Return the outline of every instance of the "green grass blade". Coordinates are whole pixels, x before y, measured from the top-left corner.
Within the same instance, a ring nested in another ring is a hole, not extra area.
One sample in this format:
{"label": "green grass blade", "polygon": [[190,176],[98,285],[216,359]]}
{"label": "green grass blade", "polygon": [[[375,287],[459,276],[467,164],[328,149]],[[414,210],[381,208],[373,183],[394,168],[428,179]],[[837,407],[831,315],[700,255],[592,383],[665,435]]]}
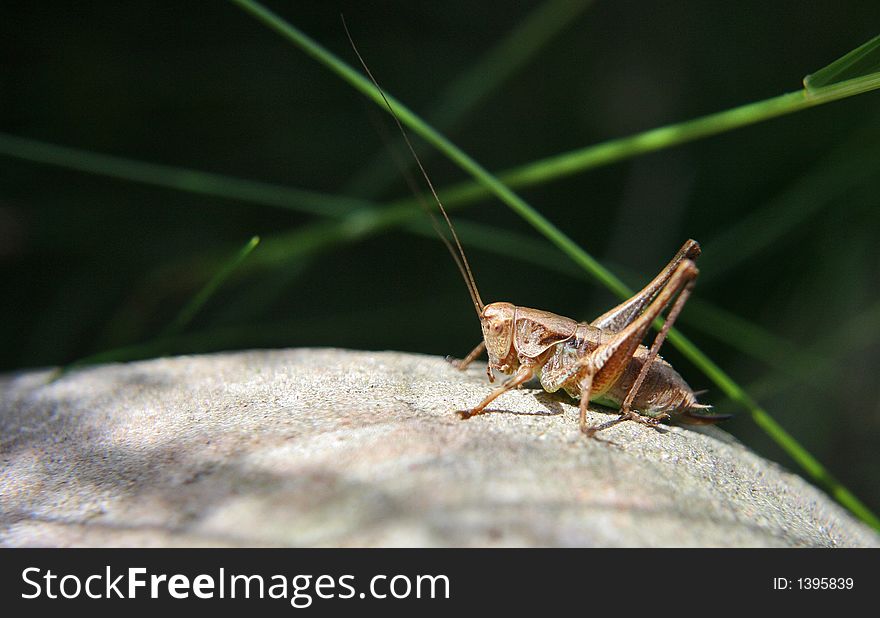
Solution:
{"label": "green grass blade", "polygon": [[170,337],[183,331],[189,324],[195,316],[220,287],[251,253],[256,248],[260,241],[259,236],[254,236],[238,251],[236,255],[219,270],[214,275],[184,307],[170,324],[161,332],[160,337]]}
{"label": "green grass blade", "polygon": [[869,76],[815,90],[810,93],[799,91],[790,93],[679,123],[661,127],[628,137],[612,140],[552,157],[514,169],[499,176],[502,181],[515,188],[545,181],[549,178],[559,178],[647,153],[679,145],[806,109],[880,88],[880,76]]}
{"label": "green grass blade", "polygon": [[326,216],[339,216],[371,204],[363,200],[334,196],[279,185],[172,166],[151,163],[53,144],[37,140],[0,133],[0,154],[41,164],[50,165],[113,178],[171,189],[277,207]]}
{"label": "green grass blade", "polygon": [[[485,186],[571,258],[619,296],[626,297],[631,293],[627,286],[505,185],[445,138],[428,126],[417,116],[386,93],[387,98],[402,122],[433,145]],[[750,411],[753,420],[766,432],[813,478],[855,514],[879,530],[880,520],[838,481],[810,454],[724,372],[680,333],[671,331],[667,338],[730,397]],[[811,93],[798,92],[709,117],[690,126],[689,139],[718,132],[729,127],[740,126],[846,96],[880,87],[880,79],[873,80],[853,80],[830,86]],[[232,0],[237,4],[294,43],[381,106],[385,105],[383,97],[370,82],[303,33],[264,7],[250,0]],[[646,147],[655,147],[682,139],[682,129],[673,130],[663,128],[647,133]],[[629,149],[637,148],[641,142],[635,142]]]}
{"label": "green grass blade", "polygon": [[[678,123],[668,125],[629,136],[608,141],[552,156],[499,172],[495,175],[501,182],[513,189],[529,187],[569,176],[659,150],[668,148],[806,109],[880,88],[880,75],[873,74],[809,91],[798,91]],[[472,203],[490,196],[493,192],[480,182],[467,181],[440,189],[445,205],[460,205]]]}
{"label": "green grass blade", "polygon": [[813,92],[819,89],[853,79],[862,78],[880,72],[880,34],[863,45],[851,51],[842,57],[823,68],[805,77],[803,83],[806,90]]}

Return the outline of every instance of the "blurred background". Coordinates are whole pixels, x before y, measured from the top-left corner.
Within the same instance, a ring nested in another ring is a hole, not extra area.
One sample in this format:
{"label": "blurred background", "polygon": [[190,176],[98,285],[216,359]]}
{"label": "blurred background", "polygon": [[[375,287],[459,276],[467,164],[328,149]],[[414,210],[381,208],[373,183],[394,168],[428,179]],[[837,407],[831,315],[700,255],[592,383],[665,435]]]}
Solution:
{"label": "blurred background", "polygon": [[[304,53],[231,3],[132,2],[60,3],[5,1],[0,17],[0,371],[62,365],[105,351],[109,360],[263,347],[326,346],[464,356],[480,338],[479,326],[458,273],[442,245],[426,233],[420,209],[402,226],[370,227],[382,205],[411,195],[382,138],[400,142],[374,105]],[[633,287],[639,287],[663,266],[688,236],[702,241],[701,280],[678,325],[875,512],[880,510],[880,292],[880,93],[869,93],[727,133],[520,189],[521,196]],[[267,2],[269,7],[350,63],[356,63],[339,20],[342,11],[361,51],[382,85],[490,170],[497,172],[585,146],[798,90],[804,77],[880,33],[880,2],[651,2],[569,1],[482,3],[448,2]],[[482,198],[454,211],[485,302],[504,300],[589,320],[618,302],[499,201]],[[740,412],[725,427],[753,449],[793,469],[795,465],[697,369],[667,345],[663,353],[718,412]],[[181,310],[254,234],[263,240],[184,328],[169,328]],[[425,148],[425,163],[436,186],[469,180],[457,167]]]}

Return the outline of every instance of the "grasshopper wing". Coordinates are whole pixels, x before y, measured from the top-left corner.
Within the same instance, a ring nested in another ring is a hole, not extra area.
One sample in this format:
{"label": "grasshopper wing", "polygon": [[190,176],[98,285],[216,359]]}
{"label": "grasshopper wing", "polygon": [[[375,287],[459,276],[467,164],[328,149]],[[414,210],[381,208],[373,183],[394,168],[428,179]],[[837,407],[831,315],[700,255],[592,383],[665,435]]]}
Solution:
{"label": "grasshopper wing", "polygon": [[575,333],[577,324],[574,320],[548,312],[524,307],[517,307],[514,322],[514,347],[521,357],[536,359],[551,347],[572,338]]}

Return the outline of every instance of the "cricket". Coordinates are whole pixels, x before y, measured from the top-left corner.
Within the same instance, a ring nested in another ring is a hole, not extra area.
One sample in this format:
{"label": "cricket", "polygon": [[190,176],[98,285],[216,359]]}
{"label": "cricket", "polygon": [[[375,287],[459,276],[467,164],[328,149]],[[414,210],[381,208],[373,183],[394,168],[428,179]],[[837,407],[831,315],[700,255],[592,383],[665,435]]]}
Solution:
{"label": "cricket", "polygon": [[[468,283],[480,319],[483,339],[467,357],[454,365],[463,370],[484,351],[488,354],[487,374],[492,382],[492,369],[512,376],[476,405],[461,414],[465,419],[484,412],[489,404],[502,394],[537,377],[545,391],[555,392],[561,389],[578,401],[580,430],[589,436],[627,419],[654,427],[666,419],[692,424],[710,424],[724,420],[727,416],[705,414],[708,405],[698,403],[696,394],[675,369],[657,354],[669,330],[685,304],[698,274],[694,261],[701,249],[696,241],[688,240],[664,269],[640,292],[589,323],[581,322],[546,311],[499,302],[483,306],[472,278]],[[587,425],[586,414],[590,402],[619,409],[619,419],[597,427]],[[670,305],[668,316],[650,348],[641,344],[652,322]],[[468,270],[463,252],[462,261]]]}
{"label": "cricket", "polygon": [[[358,50],[343,18],[343,26],[356,56],[386,105],[423,177],[452,237],[452,242],[447,238],[430,209],[425,208],[438,235],[447,248],[461,273],[481,325],[483,339],[463,360],[451,362],[458,370],[464,370],[485,352],[488,357],[486,372],[490,383],[494,382],[494,371],[510,376],[472,408],[459,412],[463,420],[485,413],[489,405],[504,393],[537,378],[545,391],[552,393],[562,390],[579,403],[579,428],[587,437],[624,421],[632,421],[657,428],[663,420],[695,425],[715,424],[731,416],[706,413],[711,406],[699,403],[695,392],[672,366],[659,355],[659,350],[689,297],[699,272],[695,263],[701,251],[698,241],[689,239],[654,279],[635,295],[588,323],[538,309],[518,306],[508,302],[483,303],[471,268],[454,226],[399,117]],[[590,402],[619,410],[618,419],[593,427],[586,422]],[[652,324],[669,307],[667,315],[650,348],[642,344]]]}

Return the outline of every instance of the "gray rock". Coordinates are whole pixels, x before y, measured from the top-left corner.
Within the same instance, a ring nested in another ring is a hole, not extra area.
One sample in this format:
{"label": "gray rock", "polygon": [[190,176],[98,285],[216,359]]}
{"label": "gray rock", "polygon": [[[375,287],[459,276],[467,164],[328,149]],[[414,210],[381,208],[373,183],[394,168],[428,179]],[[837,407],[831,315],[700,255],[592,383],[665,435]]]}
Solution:
{"label": "gray rock", "polygon": [[[49,383],[50,370],[0,377],[0,542],[6,545],[103,546],[292,545],[323,546],[878,546],[878,537],[810,484],[750,452],[723,432],[671,427],[659,431],[628,422],[605,433],[617,446],[586,439],[578,432],[576,408],[563,398],[528,389],[507,393],[488,414],[462,422],[454,412],[476,403],[490,390],[481,368],[460,374],[439,358],[406,354],[297,349],[170,358],[82,369]],[[590,420],[599,424],[614,417],[596,410]]]}

